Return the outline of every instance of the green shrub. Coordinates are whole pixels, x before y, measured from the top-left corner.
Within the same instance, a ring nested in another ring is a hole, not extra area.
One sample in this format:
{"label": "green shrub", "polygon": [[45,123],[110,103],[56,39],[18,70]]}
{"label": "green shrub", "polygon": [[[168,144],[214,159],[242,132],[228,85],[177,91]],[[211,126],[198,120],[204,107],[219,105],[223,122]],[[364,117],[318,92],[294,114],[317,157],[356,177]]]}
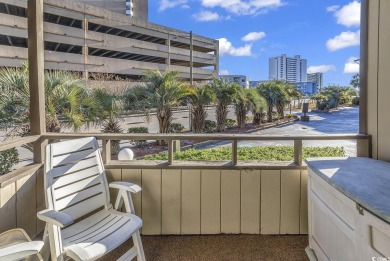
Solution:
{"label": "green shrub", "polygon": [[[146,127],[133,127],[128,129],[128,133],[149,133],[148,128]],[[130,144],[131,143],[137,146],[137,147],[141,147],[145,145],[146,144],[146,140],[130,140]]]}
{"label": "green shrub", "polygon": [[[291,146],[266,146],[264,147],[239,147],[237,151],[239,160],[252,160],[275,161],[294,161],[294,148]],[[220,147],[218,148],[207,149],[203,150],[189,149],[185,151],[174,153],[174,160],[231,160],[232,156],[232,152],[231,147]],[[346,155],[343,147],[303,147],[303,159],[307,158],[324,157],[341,157]],[[168,156],[167,153],[161,153],[159,154],[148,155],[143,159],[148,160],[167,160]]]}
{"label": "green shrub", "polygon": [[6,174],[7,173],[11,170],[12,166],[13,166],[19,162],[19,156],[18,152],[16,148],[13,148],[3,151],[0,152],[0,175]]}
{"label": "green shrub", "polygon": [[182,124],[178,123],[172,123],[170,127],[170,132],[173,133],[180,133],[184,131],[184,126]]}
{"label": "green shrub", "polygon": [[225,127],[229,129],[229,128],[233,128],[233,127],[237,126],[237,121],[233,119],[227,119],[225,125]]}
{"label": "green shrub", "polygon": [[217,128],[217,123],[215,121],[207,120],[205,122],[204,132],[209,133],[211,133],[216,132]]}
{"label": "green shrub", "polygon": [[352,104],[355,105],[359,105],[359,101],[360,101],[359,97],[354,97],[352,100]]}

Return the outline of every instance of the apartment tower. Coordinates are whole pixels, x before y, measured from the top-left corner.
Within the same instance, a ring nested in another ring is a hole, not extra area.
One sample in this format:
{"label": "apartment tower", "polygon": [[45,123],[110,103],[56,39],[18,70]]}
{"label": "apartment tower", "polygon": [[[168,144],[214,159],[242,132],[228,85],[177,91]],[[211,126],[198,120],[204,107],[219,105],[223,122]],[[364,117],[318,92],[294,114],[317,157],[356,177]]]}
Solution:
{"label": "apartment tower", "polygon": [[269,58],[269,80],[284,80],[290,83],[305,82],[307,81],[307,60],[300,57],[300,55],[296,55],[293,57],[287,57],[284,53],[283,55]]}

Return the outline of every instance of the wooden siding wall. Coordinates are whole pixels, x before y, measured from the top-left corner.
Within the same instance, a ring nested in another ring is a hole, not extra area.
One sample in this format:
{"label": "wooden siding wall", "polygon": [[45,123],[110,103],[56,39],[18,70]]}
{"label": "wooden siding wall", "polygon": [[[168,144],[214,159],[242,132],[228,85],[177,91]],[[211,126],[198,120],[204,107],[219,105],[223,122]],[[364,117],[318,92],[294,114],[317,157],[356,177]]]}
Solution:
{"label": "wooden siding wall", "polygon": [[[173,170],[161,169],[121,169],[113,170],[106,170],[109,181],[128,181],[142,185],[142,192],[133,196],[136,214],[143,219],[142,235],[215,234],[307,234],[307,171],[301,170],[201,170],[177,169]],[[112,200],[115,199],[115,192],[111,191]]]}
{"label": "wooden siding wall", "polygon": [[367,80],[367,133],[372,135],[373,149],[373,157],[381,160],[390,161],[390,124],[389,117],[390,105],[389,101],[390,97],[390,90],[389,86],[390,78],[390,47],[390,17],[388,14],[390,10],[390,1],[386,0],[368,1],[368,31],[367,54],[367,70],[366,74]]}
{"label": "wooden siding wall", "polygon": [[[129,169],[106,170],[109,181],[129,181],[142,186],[142,192],[133,196],[136,212],[143,220],[144,225],[142,231],[143,235],[217,234],[307,234],[307,171],[301,170],[213,170]],[[44,209],[43,176],[40,171],[22,178],[10,184],[0,188],[0,233],[16,227],[23,228],[33,238],[43,231],[45,225],[36,218],[37,211]],[[110,197],[115,201],[116,193],[113,189]]]}
{"label": "wooden siding wall", "polygon": [[44,230],[44,223],[37,219],[37,212],[44,209],[45,205],[43,185],[43,171],[40,170],[34,173],[17,180],[3,187],[0,187],[0,233],[13,228],[22,228],[27,232],[30,237],[34,238]]}

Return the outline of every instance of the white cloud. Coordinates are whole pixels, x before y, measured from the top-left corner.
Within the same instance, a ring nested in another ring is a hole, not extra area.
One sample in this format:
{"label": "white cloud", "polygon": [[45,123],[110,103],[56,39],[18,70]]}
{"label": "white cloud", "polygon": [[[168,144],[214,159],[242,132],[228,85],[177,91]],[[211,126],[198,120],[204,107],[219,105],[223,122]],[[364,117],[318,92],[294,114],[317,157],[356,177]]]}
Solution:
{"label": "white cloud", "polygon": [[229,75],[230,74],[228,70],[220,70],[219,73],[219,75]]}
{"label": "white cloud", "polygon": [[319,65],[317,66],[312,66],[308,67],[307,72],[308,73],[315,73],[319,72],[324,73],[330,71],[335,71],[336,69],[337,68],[333,65]]}
{"label": "white cloud", "polygon": [[360,22],[361,4],[357,1],[353,1],[339,9],[335,9],[334,14],[337,20],[337,23],[348,27],[356,26],[360,26]]}
{"label": "white cloud", "polygon": [[160,0],[159,3],[159,11],[163,11],[167,9],[176,7],[176,6],[189,7],[187,4],[188,2],[188,0]]}
{"label": "white cloud", "polygon": [[352,46],[358,46],[360,43],[360,30],[359,30],[355,32],[347,31],[348,32],[343,32],[339,35],[338,35],[333,38],[328,40],[326,44],[328,50],[332,52],[341,49]]}
{"label": "white cloud", "polygon": [[218,13],[209,11],[201,11],[201,12],[194,14],[193,17],[198,21],[203,21],[201,22],[210,21],[215,21],[221,19],[220,15]]}
{"label": "white cloud", "polygon": [[344,73],[352,73],[354,74],[359,73],[359,64],[355,62],[358,58],[356,57],[350,57],[344,67]]}
{"label": "white cloud", "polygon": [[326,8],[327,13],[328,12],[334,12],[340,8],[340,6],[338,5],[333,5]]}
{"label": "white cloud", "polygon": [[249,33],[243,37],[242,36],[242,41],[247,41],[245,42],[252,41],[256,41],[261,39],[265,37],[267,35],[263,32],[251,32]]}
{"label": "white cloud", "polygon": [[283,5],[282,0],[201,0],[201,4],[205,7],[211,8],[218,7],[225,9],[228,12],[238,15],[250,15],[267,12],[268,10],[275,9]]}
{"label": "white cloud", "polygon": [[236,48],[237,47],[233,47],[232,43],[230,42],[225,38],[218,39],[219,41],[219,51],[220,55],[242,56],[251,56],[252,54],[251,50],[252,46],[251,44],[246,44],[245,46]]}

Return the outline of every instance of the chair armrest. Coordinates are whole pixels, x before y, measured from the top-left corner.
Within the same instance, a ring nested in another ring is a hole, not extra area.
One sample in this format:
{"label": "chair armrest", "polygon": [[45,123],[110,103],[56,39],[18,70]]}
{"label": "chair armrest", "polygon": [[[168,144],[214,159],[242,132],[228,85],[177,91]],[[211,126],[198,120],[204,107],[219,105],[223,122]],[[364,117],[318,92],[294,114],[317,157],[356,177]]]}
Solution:
{"label": "chair armrest", "polygon": [[114,188],[116,189],[128,191],[133,193],[137,193],[141,191],[141,187],[133,183],[127,182],[111,182],[109,185],[110,188]]}
{"label": "chair armrest", "polygon": [[0,260],[17,260],[28,257],[29,256],[34,254],[38,254],[39,252],[42,248],[44,244],[42,241],[32,241],[30,242],[26,242],[13,245],[2,248],[0,248]]}
{"label": "chair armrest", "polygon": [[73,223],[74,222],[73,218],[69,215],[65,213],[60,212],[53,210],[45,210],[38,212],[37,217],[41,220],[51,224],[62,228],[67,226]]}

